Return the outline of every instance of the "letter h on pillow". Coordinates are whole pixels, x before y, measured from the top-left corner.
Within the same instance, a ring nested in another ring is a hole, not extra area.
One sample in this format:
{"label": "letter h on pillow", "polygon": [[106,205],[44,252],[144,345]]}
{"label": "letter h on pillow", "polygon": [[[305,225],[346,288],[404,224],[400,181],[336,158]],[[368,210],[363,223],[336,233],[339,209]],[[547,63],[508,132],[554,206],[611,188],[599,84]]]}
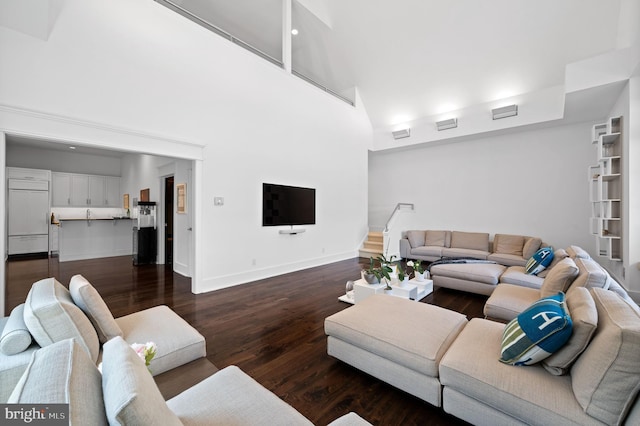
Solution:
{"label": "letter h on pillow", "polygon": [[501,349],[501,362],[514,365],[531,365],[541,361],[560,349],[569,339],[572,333],[572,321],[566,306],[564,293],[560,292],[557,294],[537,301],[506,325],[503,333]]}

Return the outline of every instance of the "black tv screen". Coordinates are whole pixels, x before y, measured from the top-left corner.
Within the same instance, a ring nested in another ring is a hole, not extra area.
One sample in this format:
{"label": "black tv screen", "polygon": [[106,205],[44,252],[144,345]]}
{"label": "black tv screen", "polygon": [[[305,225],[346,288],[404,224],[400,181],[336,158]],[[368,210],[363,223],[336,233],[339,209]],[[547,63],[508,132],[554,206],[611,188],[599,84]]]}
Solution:
{"label": "black tv screen", "polygon": [[263,183],[263,207],[262,226],[269,226],[294,225],[304,225],[315,224],[315,189],[290,186],[266,183]]}

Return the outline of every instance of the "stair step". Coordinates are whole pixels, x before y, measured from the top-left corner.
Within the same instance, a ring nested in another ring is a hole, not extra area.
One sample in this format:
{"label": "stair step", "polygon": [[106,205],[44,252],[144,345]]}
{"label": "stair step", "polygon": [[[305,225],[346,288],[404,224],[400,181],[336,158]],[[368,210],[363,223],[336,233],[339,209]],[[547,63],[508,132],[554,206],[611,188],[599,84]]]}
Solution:
{"label": "stair step", "polygon": [[382,232],[369,232],[368,235],[367,240],[371,242],[378,242],[382,243],[383,241],[383,236]]}
{"label": "stair step", "polygon": [[381,242],[369,241],[365,241],[364,243],[364,247],[365,249],[369,249],[381,252],[383,251],[383,243]]}
{"label": "stair step", "polygon": [[359,251],[359,257],[368,258],[373,257],[375,258],[382,254],[382,250],[374,250],[363,248],[362,247]]}

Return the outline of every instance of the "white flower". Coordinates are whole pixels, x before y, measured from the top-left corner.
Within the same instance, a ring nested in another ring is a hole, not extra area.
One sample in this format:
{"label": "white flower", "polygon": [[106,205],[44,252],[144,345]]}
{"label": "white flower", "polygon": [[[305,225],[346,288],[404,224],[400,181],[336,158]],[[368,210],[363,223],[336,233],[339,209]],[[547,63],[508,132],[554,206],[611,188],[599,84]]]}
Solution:
{"label": "white flower", "polygon": [[410,259],[407,263],[407,266],[412,267],[414,266],[414,262],[411,260]]}

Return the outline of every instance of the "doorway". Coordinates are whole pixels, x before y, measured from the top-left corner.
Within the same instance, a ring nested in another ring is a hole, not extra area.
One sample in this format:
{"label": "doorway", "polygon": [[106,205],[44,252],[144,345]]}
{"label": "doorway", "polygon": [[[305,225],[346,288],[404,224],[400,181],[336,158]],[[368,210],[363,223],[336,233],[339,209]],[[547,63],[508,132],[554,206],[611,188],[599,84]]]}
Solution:
{"label": "doorway", "polygon": [[165,221],[164,225],[165,229],[164,235],[165,257],[165,264],[169,265],[173,265],[173,221],[174,199],[174,176],[165,177],[164,193],[165,191],[164,201],[165,199],[164,208],[164,217]]}

